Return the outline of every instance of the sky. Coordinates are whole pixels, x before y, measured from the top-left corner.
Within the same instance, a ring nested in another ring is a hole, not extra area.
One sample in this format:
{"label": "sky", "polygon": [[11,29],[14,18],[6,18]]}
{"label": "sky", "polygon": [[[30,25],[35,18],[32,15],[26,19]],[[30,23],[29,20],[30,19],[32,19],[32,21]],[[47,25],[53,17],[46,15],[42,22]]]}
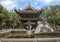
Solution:
{"label": "sky", "polygon": [[60,6],[60,0],[0,0],[0,4],[4,6],[6,8],[8,9],[6,10],[11,10],[15,8],[15,6],[18,10],[19,7],[19,9],[23,9],[25,7],[29,4],[31,4],[31,6],[37,9],[47,6],[51,5],[55,5],[59,4]]}

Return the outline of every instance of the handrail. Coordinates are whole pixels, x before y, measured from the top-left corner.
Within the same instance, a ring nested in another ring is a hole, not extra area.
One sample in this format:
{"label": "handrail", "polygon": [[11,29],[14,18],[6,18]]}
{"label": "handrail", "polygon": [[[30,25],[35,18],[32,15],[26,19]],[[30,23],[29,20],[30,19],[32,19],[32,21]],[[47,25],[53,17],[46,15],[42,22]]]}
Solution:
{"label": "handrail", "polygon": [[39,20],[36,18],[21,18],[21,20]]}
{"label": "handrail", "polygon": [[19,42],[19,41],[22,42],[20,41],[25,42],[23,41],[27,42],[31,41],[32,42],[38,42],[38,41],[42,42],[46,41],[44,42],[60,42],[60,38],[22,38],[18,39],[14,38],[0,38],[0,41],[3,41],[14,42],[12,41]]}

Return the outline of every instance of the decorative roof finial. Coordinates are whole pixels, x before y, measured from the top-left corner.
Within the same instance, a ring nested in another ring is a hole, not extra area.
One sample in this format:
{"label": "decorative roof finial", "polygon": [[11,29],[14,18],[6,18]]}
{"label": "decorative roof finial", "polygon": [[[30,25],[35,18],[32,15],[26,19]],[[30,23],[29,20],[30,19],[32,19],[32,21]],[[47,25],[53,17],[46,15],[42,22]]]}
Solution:
{"label": "decorative roof finial", "polygon": [[28,6],[31,7],[30,3],[29,2]]}
{"label": "decorative roof finial", "polygon": [[30,4],[31,3],[27,4],[30,5]]}
{"label": "decorative roof finial", "polygon": [[30,2],[23,10],[27,10],[25,9],[31,10],[35,10],[35,8],[31,6]]}

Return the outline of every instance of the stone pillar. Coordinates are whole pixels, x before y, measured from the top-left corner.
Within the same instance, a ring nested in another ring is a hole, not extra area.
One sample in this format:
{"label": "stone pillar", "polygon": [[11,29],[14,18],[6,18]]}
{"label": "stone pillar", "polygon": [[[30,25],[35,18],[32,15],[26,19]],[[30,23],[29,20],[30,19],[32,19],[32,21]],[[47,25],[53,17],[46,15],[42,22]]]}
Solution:
{"label": "stone pillar", "polygon": [[2,42],[1,40],[0,42]]}
{"label": "stone pillar", "polygon": [[27,24],[28,26],[27,35],[31,35],[32,34],[31,27],[32,29],[31,22],[32,21],[28,21]]}

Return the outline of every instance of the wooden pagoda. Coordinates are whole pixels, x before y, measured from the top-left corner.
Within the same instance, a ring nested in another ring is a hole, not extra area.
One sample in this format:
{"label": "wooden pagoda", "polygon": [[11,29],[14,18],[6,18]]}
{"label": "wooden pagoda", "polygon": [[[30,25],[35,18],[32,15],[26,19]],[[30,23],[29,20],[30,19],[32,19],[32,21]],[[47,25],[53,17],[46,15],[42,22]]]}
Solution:
{"label": "wooden pagoda", "polygon": [[22,24],[22,27],[28,30],[32,30],[36,28],[37,24],[37,21],[40,20],[40,16],[42,12],[42,10],[38,10],[34,8],[29,4],[30,5],[28,5],[23,9],[22,10],[18,9],[19,10],[14,9],[15,12],[20,16],[20,20]]}

